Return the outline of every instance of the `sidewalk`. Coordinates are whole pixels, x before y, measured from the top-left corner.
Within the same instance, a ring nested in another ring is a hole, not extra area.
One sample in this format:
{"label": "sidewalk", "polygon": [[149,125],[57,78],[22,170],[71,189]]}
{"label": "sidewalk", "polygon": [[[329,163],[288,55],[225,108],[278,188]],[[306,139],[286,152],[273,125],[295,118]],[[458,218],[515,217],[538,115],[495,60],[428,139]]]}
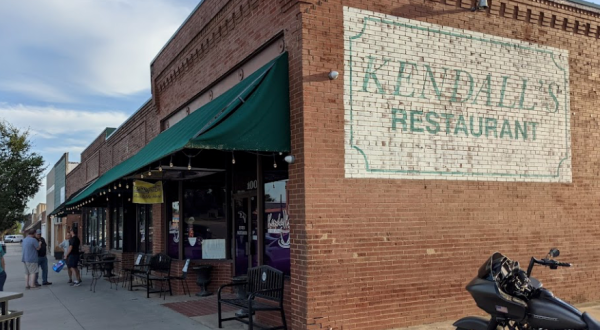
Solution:
{"label": "sidewalk", "polygon": [[[3,290],[11,292],[24,292],[24,297],[9,302],[9,309],[23,311],[22,329],[98,330],[135,329],[160,330],[164,329],[191,330],[201,330],[218,329],[216,311],[216,296],[212,296],[204,298],[183,296],[169,296],[164,300],[154,293],[149,300],[143,290],[129,291],[119,286],[118,290],[110,289],[110,284],[104,280],[99,280],[94,293],[90,291],[91,274],[86,275],[84,270],[82,276],[83,284],[79,287],[72,287],[67,284],[68,277],[65,270],[58,274],[51,270],[51,266],[55,261],[53,257],[49,257],[49,281],[54,284],[34,289],[25,290],[24,267],[21,261],[21,248],[19,243],[8,243],[5,259],[8,278]],[[453,329],[451,321],[402,328],[398,330],[441,330]],[[589,303],[575,306],[581,310],[589,312],[595,319],[600,320],[600,303]],[[239,330],[246,329],[245,325],[239,322],[225,322],[223,330]],[[235,312],[230,310],[223,314],[227,316]],[[192,293],[200,288],[190,288]]]}
{"label": "sidewalk", "polygon": [[[58,274],[50,269],[55,260],[49,255],[49,281],[54,284],[34,289],[25,290],[24,266],[21,260],[21,247],[19,243],[8,243],[5,258],[7,278],[4,291],[25,293],[23,297],[9,302],[9,309],[23,311],[22,329],[98,330],[111,329],[143,329],[152,330],[157,329],[200,330],[217,329],[216,314],[189,317],[163,305],[187,301],[198,301],[205,298],[182,296],[169,296],[164,300],[155,294],[148,299],[144,290],[129,291],[119,286],[118,290],[110,289],[110,283],[104,280],[98,280],[95,293],[90,291],[91,273],[86,275],[84,270],[82,276],[82,286],[73,288],[67,284],[68,278],[65,269]],[[245,329],[240,322],[226,322],[224,329]],[[191,288],[192,292],[199,291],[199,288]]]}

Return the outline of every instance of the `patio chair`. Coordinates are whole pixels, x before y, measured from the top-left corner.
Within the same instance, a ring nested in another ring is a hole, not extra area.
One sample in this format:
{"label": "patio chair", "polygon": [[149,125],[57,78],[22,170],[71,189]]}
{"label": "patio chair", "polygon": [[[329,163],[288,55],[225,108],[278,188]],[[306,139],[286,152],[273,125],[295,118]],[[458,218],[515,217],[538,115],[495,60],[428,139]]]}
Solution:
{"label": "patio chair", "polygon": [[184,266],[182,270],[182,275],[180,276],[170,276],[170,279],[175,280],[181,281],[184,290],[184,294],[186,293],[186,289],[187,289],[187,293],[191,298],[190,290],[186,280],[187,276],[188,269],[190,261],[190,259],[186,259]]}

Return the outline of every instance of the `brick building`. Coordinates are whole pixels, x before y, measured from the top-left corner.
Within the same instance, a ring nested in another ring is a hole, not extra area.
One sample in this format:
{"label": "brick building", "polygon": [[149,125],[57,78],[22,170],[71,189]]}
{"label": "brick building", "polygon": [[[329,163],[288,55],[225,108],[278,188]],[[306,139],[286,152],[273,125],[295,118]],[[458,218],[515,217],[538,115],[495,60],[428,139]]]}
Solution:
{"label": "brick building", "polygon": [[[600,8],[584,2],[492,0],[488,8],[472,11],[473,3],[465,1],[300,0],[208,0],[201,2],[151,64],[152,98],[118,129],[105,131],[82,153],[81,164],[67,176],[69,224],[77,223],[86,244],[105,246],[128,260],[137,252],[166,252],[175,259],[173,269],[180,269],[184,259],[214,265],[212,289],[255,264],[271,264],[289,273],[286,309],[292,329],[389,329],[444,320],[478,312],[464,288],[482,261],[497,250],[523,263],[557,245],[564,259],[577,267],[537,274],[559,296],[573,302],[600,300],[596,260],[600,253],[594,244],[600,232],[595,222],[599,213],[598,164],[598,56],[600,32]],[[131,187],[136,180],[163,183],[163,204],[132,204]],[[290,117],[274,119],[284,110]],[[283,157],[295,156],[289,166]]]}

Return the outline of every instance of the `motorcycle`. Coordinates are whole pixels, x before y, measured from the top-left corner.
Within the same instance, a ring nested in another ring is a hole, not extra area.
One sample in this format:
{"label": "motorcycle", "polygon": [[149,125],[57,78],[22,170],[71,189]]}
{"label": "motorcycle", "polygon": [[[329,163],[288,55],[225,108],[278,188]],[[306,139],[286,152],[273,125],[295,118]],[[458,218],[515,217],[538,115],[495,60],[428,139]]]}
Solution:
{"label": "motorcycle", "polygon": [[552,292],[542,287],[542,283],[530,275],[535,265],[545,266],[554,269],[561,267],[571,267],[571,263],[565,263],[554,260],[560,253],[558,249],[553,248],[544,259],[531,258],[527,271],[522,270],[518,262],[511,260],[499,252],[494,253],[480,268],[477,275],[466,287],[467,291],[471,294],[478,307],[490,315],[489,319],[474,316],[462,318],[453,324],[457,330],[529,330],[537,329],[566,330],[600,330],[600,323],[585,312],[583,313],[571,305],[554,296]]}

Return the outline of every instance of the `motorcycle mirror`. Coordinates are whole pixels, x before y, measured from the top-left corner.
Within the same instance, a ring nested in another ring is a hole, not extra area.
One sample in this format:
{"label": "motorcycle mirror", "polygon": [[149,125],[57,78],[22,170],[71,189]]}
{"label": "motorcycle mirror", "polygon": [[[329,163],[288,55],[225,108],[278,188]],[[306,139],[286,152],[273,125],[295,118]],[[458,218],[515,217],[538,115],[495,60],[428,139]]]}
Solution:
{"label": "motorcycle mirror", "polygon": [[554,258],[558,257],[560,255],[560,251],[556,248],[552,248],[549,252],[549,255],[553,257]]}

